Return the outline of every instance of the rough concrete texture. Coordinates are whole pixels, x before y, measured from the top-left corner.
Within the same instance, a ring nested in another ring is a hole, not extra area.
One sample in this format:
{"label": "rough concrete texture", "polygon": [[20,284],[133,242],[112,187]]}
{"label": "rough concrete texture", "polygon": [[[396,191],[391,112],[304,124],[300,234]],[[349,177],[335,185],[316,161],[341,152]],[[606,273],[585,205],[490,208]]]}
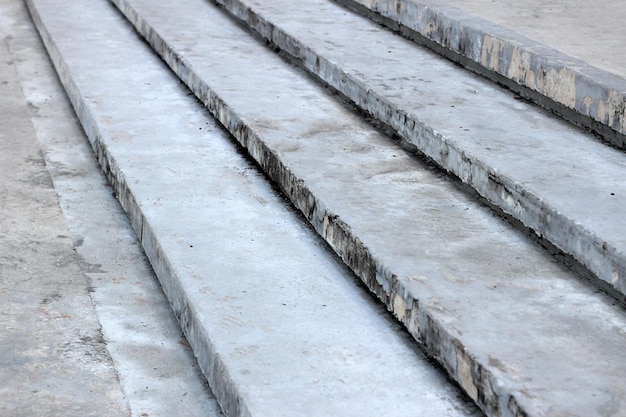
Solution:
{"label": "rough concrete texture", "polygon": [[110,4],[104,1],[81,2],[36,0],[27,2],[78,114],[121,201],[126,208],[201,365],[222,406],[228,415],[343,415],[477,415],[481,413],[415,350],[411,339],[357,283],[355,279],[306,225],[281,199],[250,162],[245,160],[211,117],[139,38]]}
{"label": "rough concrete texture", "polygon": [[529,0],[521,2],[507,0],[488,3],[478,0],[444,0],[444,3],[457,8],[468,14],[479,17],[516,32],[528,38],[553,48],[563,53],[626,79],[626,55],[615,52],[621,50],[626,31],[622,24],[626,19],[626,9],[613,2],[595,3],[578,0],[554,0],[548,3],[537,0]]}
{"label": "rough concrete texture", "polygon": [[[328,1],[316,0],[259,2],[251,0],[217,0],[220,4],[298,61],[308,70],[341,92],[376,118],[396,130],[410,147],[416,148],[475,189],[478,193],[564,252],[571,255],[598,277],[600,286],[612,286],[621,300],[626,294],[626,230],[619,208],[626,205],[626,194],[620,192],[626,168],[626,160],[622,152],[607,147],[588,135],[527,103],[516,99],[512,94],[479,77],[463,71],[437,56]],[[368,35],[354,37],[355,32]]]}
{"label": "rough concrete texture", "polygon": [[[89,292],[110,354],[132,416],[220,416],[219,406],[209,389],[155,276],[124,213],[99,169],[95,156],[83,133],[22,2],[10,0],[0,2],[0,32],[11,37],[2,36],[9,48],[34,128],[45,158],[68,228],[68,235],[74,243],[83,273],[87,276]],[[53,415],[33,400],[31,416]],[[40,218],[24,228],[40,228]],[[20,389],[17,385],[5,384],[7,392]],[[97,410],[97,415],[108,415],[104,410]],[[72,415],[84,415],[74,410]]]}
{"label": "rough concrete texture", "polygon": [[352,5],[357,4],[407,28],[482,67],[544,96],[618,133],[614,136],[591,121],[573,119],[607,134],[607,139],[623,148],[626,129],[626,76],[623,54],[618,53],[623,37],[624,8],[610,3],[599,4],[582,0],[549,2],[535,0],[520,2],[509,1],[487,2],[483,1],[393,0],[339,0],[341,4]]}
{"label": "rough concrete texture", "polygon": [[31,122],[30,113],[20,87],[15,68],[16,64],[7,47],[8,34],[0,31],[0,175],[0,295],[0,414],[4,416],[125,416],[129,414],[127,405],[97,319],[89,293],[89,284],[80,267],[80,257],[76,254]]}
{"label": "rough concrete texture", "polygon": [[156,6],[147,0],[114,1],[161,56],[282,189],[330,245],[465,390],[489,415],[516,416],[562,415],[615,415],[624,413],[622,379],[626,366],[622,355],[626,332],[626,315],[622,309],[562,267],[547,254],[451,184],[445,176],[404,152],[400,147],[362,121],[320,87],[255,40],[210,3],[192,0],[178,1]]}

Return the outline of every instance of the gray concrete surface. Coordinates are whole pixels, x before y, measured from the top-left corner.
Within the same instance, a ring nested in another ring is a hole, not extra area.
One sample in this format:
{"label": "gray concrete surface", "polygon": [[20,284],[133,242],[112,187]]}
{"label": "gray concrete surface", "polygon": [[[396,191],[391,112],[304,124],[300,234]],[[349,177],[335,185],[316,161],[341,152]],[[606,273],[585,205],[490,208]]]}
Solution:
{"label": "gray concrete surface", "polygon": [[15,69],[15,59],[8,53],[6,41],[8,34],[2,32],[0,47],[0,180],[0,329],[0,413],[4,416],[128,416],[128,407],[99,325],[89,293],[89,284],[81,269],[81,259],[76,253],[49,174],[46,168]]}
{"label": "gray concrete surface", "polygon": [[204,371],[225,411],[231,415],[359,415],[480,415],[473,405],[417,352],[410,338],[360,286],[355,278],[275,192],[250,162],[245,160],[206,111],[138,37],[109,3],[97,0],[86,2],[35,0],[28,3],[70,97],[105,170],[134,225]]}
{"label": "gray concrete surface", "polygon": [[618,298],[623,299],[626,294],[626,226],[621,220],[620,207],[626,205],[626,195],[621,192],[626,171],[626,159],[622,152],[606,147],[591,136],[525,102],[516,99],[511,92],[497,87],[485,79],[463,71],[437,56],[328,1],[317,0],[256,2],[248,0],[219,0],[220,4],[289,54],[311,72],[340,91],[377,119],[394,128],[409,146],[416,148],[475,189],[479,194],[566,253],[571,255],[596,275],[602,287],[613,286]]}
{"label": "gray concrete surface", "polygon": [[623,148],[626,130],[624,54],[620,53],[624,30],[623,22],[626,12],[617,2],[552,1],[547,3],[536,0],[517,2],[507,0],[498,2],[449,0],[338,0],[341,4],[356,5],[384,16],[384,23],[394,26],[401,25],[442,47],[437,50],[482,73],[485,67],[489,77],[497,73],[496,79],[517,90],[518,85],[526,87],[519,92],[559,112],[571,120],[589,127],[605,136],[607,140]]}
{"label": "gray concrete surface", "polygon": [[[200,371],[156,278],[124,213],[99,169],[95,156],[83,133],[22,2],[9,0],[0,2],[0,34],[3,50],[8,47],[8,55],[3,55],[2,69],[16,73],[2,78],[12,87],[2,95],[3,111],[2,132],[11,133],[1,139],[3,182],[11,198],[2,213],[3,225],[12,218],[11,232],[0,239],[5,261],[12,257],[28,270],[29,283],[6,288],[19,277],[6,264],[0,271],[2,296],[16,302],[8,305],[3,301],[2,321],[11,323],[8,328],[24,332],[17,345],[0,351],[2,392],[0,404],[1,416],[112,416],[118,410],[105,403],[108,396],[119,403],[120,414],[138,417],[153,416],[219,416],[219,407]],[[18,253],[27,247],[36,250],[58,237],[48,234],[50,217],[37,206],[32,214],[28,196],[32,193],[29,175],[34,175],[50,189],[48,197],[65,229],[55,233],[64,235],[65,245],[52,257],[35,254],[19,257]],[[36,153],[26,165],[8,162],[20,156],[16,133],[21,123],[32,125],[23,143]],[[35,271],[51,261],[62,262],[66,257],[71,265],[61,268],[46,266],[59,272],[41,281],[46,288],[38,288]],[[61,328],[68,336],[60,337],[53,332],[65,316],[86,316],[82,321],[74,319]],[[17,341],[9,331],[0,335],[0,345],[7,346]],[[111,394],[106,384],[106,371],[110,372],[117,390]],[[31,235],[21,248],[11,237]],[[15,184],[3,180],[12,176],[24,180]],[[10,373],[29,374],[28,379],[14,378]],[[73,296],[84,304],[64,301]],[[12,210],[29,214],[20,218]],[[8,111],[9,104],[21,112]],[[28,307],[42,301],[38,309]]]}
{"label": "gray concrete surface", "polygon": [[254,39],[209,2],[186,0],[157,6],[146,0],[114,0],[120,8],[172,68],[280,186],[324,238],[396,316],[489,415],[517,416],[562,415],[623,415],[622,375],[626,368],[622,353],[626,328],[625,311],[563,267],[493,213],[459,191],[449,179],[408,154],[336,101],[329,93]]}
{"label": "gray concrete surface", "polygon": [[560,0],[547,3],[539,0],[530,0],[522,2],[507,0],[487,3],[479,0],[443,0],[447,4],[455,7],[466,13],[489,21],[518,33],[534,41],[551,47],[565,54],[626,79],[626,55],[622,53],[623,41],[626,36],[626,28],[623,24],[626,19],[626,9],[618,2],[606,2],[600,3],[581,0]]}

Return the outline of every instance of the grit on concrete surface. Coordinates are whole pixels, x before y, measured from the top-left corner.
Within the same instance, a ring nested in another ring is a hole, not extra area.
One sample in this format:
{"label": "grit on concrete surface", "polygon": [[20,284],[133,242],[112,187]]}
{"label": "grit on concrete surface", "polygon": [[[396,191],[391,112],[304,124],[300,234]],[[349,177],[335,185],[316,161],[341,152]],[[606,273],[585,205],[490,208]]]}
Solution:
{"label": "grit on concrete surface", "polygon": [[626,8],[622,2],[613,0],[600,2],[584,0],[526,0],[522,1],[510,0],[443,0],[442,3],[457,7],[465,12],[503,26],[537,42],[547,45],[565,54],[581,60],[589,64],[626,78],[626,55],[623,44],[626,37]]}
{"label": "grit on concrete surface", "polygon": [[221,414],[154,274],[124,213],[99,169],[95,156],[80,127],[21,1],[3,0],[0,4],[0,38],[2,42],[2,72],[0,164],[1,214],[0,296],[2,300],[2,318],[7,330],[0,335],[0,386],[0,409],[3,416],[115,415],[150,416],[216,416]]}

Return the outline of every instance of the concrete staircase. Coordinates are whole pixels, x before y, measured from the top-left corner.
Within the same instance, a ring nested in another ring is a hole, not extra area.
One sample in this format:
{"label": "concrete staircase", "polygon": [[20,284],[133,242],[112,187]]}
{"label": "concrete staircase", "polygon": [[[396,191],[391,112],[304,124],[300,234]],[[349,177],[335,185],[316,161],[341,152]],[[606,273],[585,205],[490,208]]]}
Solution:
{"label": "concrete staircase", "polygon": [[[626,200],[621,181],[626,165],[624,153],[488,81],[328,0],[227,1],[177,0],[157,5],[147,0],[25,1],[100,163],[131,220],[216,397],[226,415],[487,415],[491,416],[626,415],[623,346],[626,340],[624,230],[620,208]],[[404,20],[404,5],[385,17],[418,31]],[[613,116],[607,140],[619,145],[620,134]],[[366,288],[383,303],[374,302]]]}

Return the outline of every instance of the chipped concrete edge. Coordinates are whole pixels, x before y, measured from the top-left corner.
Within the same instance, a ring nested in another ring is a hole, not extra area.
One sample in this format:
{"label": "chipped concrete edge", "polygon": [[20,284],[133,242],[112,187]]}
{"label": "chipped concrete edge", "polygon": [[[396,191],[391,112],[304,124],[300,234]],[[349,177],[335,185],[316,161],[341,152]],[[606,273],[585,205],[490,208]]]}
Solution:
{"label": "chipped concrete edge", "polygon": [[517,417],[527,415],[522,405],[518,404],[516,396],[521,396],[512,385],[495,377],[486,359],[477,357],[469,352],[460,339],[454,336],[436,317],[433,313],[419,303],[418,296],[405,289],[401,279],[379,260],[340,217],[330,211],[322,201],[280,159],[257,132],[251,128],[200,78],[195,74],[189,63],[156,32],[147,21],[143,20],[126,0],[111,0],[177,75],[204,104],[215,118],[230,132],[262,169],[281,189],[331,247],[368,287],[387,307],[425,349],[429,355],[437,360],[465,391],[488,415],[495,416]]}
{"label": "chipped concrete edge", "polygon": [[[333,0],[338,3],[370,16],[375,20],[414,39],[416,35],[437,45],[436,51],[453,60],[464,64],[471,63],[476,65],[468,65],[471,69],[484,75],[497,74],[496,80],[523,94],[527,91],[538,93],[528,95],[530,99],[555,111],[576,124],[589,128],[615,146],[626,150],[626,79],[564,54],[543,44],[534,41],[504,27],[480,18],[469,15],[456,8],[439,2],[422,0]],[[522,86],[522,91],[514,86]],[[538,95],[548,98],[542,100]]]}
{"label": "chipped concrete edge", "polygon": [[114,157],[109,152],[106,144],[107,139],[101,131],[87,104],[83,100],[78,86],[74,83],[71,72],[65,64],[59,50],[42,21],[33,0],[25,0],[28,10],[52,61],[69,99],[96,154],[99,164],[107,179],[112,186],[122,207],[127,214],[176,316],[192,348],[200,367],[216,396],[221,407],[228,415],[246,417],[251,415],[219,355],[215,350],[189,299],[180,283],[176,270],[170,263],[159,242],[158,236],[154,233]]}
{"label": "chipped concrete edge", "polygon": [[362,109],[397,132],[406,146],[423,154],[473,188],[480,195],[531,230],[540,238],[546,240],[565,253],[571,256],[592,274],[588,274],[600,288],[607,290],[622,303],[626,299],[626,257],[612,244],[550,205],[548,200],[531,192],[520,183],[499,173],[484,162],[465,151],[461,145],[437,132],[437,128],[425,124],[407,110],[396,106],[350,74],[275,25],[240,0],[213,0],[242,22],[293,58],[305,69],[344,95]]}

